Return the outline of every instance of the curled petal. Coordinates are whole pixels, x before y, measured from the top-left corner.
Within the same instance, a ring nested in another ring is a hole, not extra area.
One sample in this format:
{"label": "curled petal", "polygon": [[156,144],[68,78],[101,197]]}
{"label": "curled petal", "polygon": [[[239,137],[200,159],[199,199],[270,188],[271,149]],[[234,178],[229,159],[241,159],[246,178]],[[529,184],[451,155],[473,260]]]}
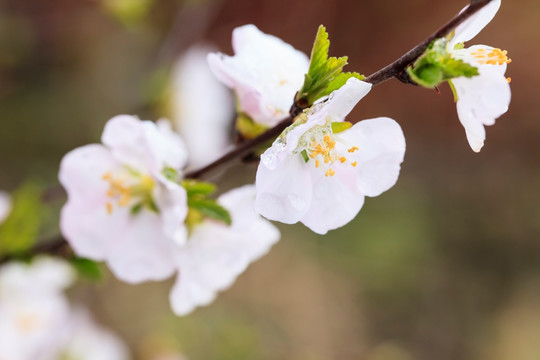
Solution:
{"label": "curled petal", "polygon": [[459,78],[452,80],[454,86],[458,97],[457,108],[459,118],[466,131],[468,141],[473,151],[479,152],[484,145],[485,137],[485,132],[484,125],[493,125],[496,119],[507,111],[511,97],[510,85],[505,77],[496,66],[485,65],[479,68],[481,75],[471,78]]}

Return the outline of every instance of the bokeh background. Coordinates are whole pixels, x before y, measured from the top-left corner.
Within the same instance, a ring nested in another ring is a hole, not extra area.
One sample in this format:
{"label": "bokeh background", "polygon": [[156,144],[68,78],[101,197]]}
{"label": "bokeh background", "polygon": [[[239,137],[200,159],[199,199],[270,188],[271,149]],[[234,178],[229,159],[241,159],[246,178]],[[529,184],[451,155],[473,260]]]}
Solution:
{"label": "bokeh background", "polygon": [[[110,274],[97,283],[84,281],[70,293],[74,301],[89,305],[101,323],[116,330],[130,345],[136,359],[150,359],[159,352],[178,351],[193,360],[220,359],[248,359],[473,360],[540,360],[540,100],[538,89],[540,82],[540,2],[536,0],[505,0],[495,20],[473,41],[507,49],[513,62],[509,67],[513,98],[510,110],[488,129],[486,145],[479,155],[470,151],[447,85],[441,88],[441,94],[391,81],[376,87],[351,115],[360,119],[386,115],[400,121],[409,144],[398,185],[378,198],[367,200],[356,221],[321,238],[300,225],[280,227],[284,236],[268,255],[252,265],[215,303],[181,319],[172,315],[167,298],[172,281],[134,286],[120,283]],[[60,158],[72,148],[98,140],[105,122],[115,114],[130,113],[154,120],[163,115],[161,107],[155,104],[172,61],[190,45],[203,41],[212,43],[229,54],[232,28],[249,22],[309,53],[318,24],[325,24],[330,34],[332,56],[349,55],[350,69],[368,75],[397,58],[457,13],[466,1],[398,0],[365,1],[351,0],[218,0],[196,1],[152,0],[1,0],[0,11],[0,188],[11,190],[30,178],[54,186]],[[234,166],[220,177],[224,189],[254,180],[255,165],[244,171]],[[62,203],[62,198],[50,205],[50,224],[44,230],[44,238],[58,232],[55,215]]]}

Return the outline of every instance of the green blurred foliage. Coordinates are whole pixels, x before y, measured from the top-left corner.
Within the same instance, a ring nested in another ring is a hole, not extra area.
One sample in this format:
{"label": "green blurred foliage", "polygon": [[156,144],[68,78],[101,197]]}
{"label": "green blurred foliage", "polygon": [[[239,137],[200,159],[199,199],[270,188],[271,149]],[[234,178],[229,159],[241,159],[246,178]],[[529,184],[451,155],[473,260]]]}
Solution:
{"label": "green blurred foliage", "polygon": [[42,224],[45,210],[45,206],[41,200],[42,191],[40,187],[34,183],[28,182],[12,193],[12,199],[13,204],[11,212],[6,220],[0,226],[0,255],[22,255],[36,243],[40,228]]}

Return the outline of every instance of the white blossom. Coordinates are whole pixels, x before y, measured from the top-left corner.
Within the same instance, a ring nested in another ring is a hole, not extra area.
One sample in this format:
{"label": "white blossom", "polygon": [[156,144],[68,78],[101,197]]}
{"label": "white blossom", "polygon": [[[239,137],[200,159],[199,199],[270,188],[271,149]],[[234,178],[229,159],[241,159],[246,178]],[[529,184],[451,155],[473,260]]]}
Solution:
{"label": "white blossom", "polygon": [[0,191],[0,224],[6,220],[10,213],[12,208],[12,201],[10,195],[6,192],[4,191]]}
{"label": "white blossom", "polygon": [[280,232],[270,223],[256,214],[254,209],[255,189],[251,184],[232,190],[218,197],[218,203],[230,212],[232,220],[232,225],[228,226],[223,223],[207,220],[193,228],[187,244],[182,248],[179,258],[179,273],[175,284],[170,295],[170,300],[174,312],[178,315],[184,315],[192,311],[197,307],[206,305],[214,300],[218,292],[228,288],[241,273],[245,271],[248,265],[268,252],[272,245],[280,239]]}
{"label": "white blossom", "polygon": [[405,140],[400,127],[393,119],[381,118],[361,121],[347,130],[335,134],[331,123],[341,123],[359,100],[371,90],[371,84],[352,78],[342,87],[332,93],[327,101],[316,105],[307,113],[307,119],[299,119],[285,131],[262,156],[257,172],[256,185],[257,189],[256,210],[266,218],[290,224],[300,221],[314,231],[321,234],[344,225],[353,219],[362,207],[365,196],[377,196],[392,187],[397,180],[405,150]]}
{"label": "white blossom", "polygon": [[235,91],[240,111],[248,115],[257,123],[270,127],[274,126],[281,120],[287,117],[295,95],[302,85],[309,66],[309,59],[305,54],[297,50],[277,37],[265,34],[253,25],[244,25],[233,30],[232,43],[235,55],[231,57],[223,54],[213,53],[208,55],[208,62],[212,71],[221,82]]}
{"label": "white blossom", "polygon": [[214,77],[206,60],[208,53],[215,50],[212,46],[198,45],[190,48],[175,64],[172,75],[172,119],[175,127],[185,140],[189,155],[188,167],[200,167],[206,165],[221,156],[232,144],[232,129],[235,110],[233,99],[228,89]]}
{"label": "white blossom", "polygon": [[187,201],[185,189],[164,175],[169,170],[177,173],[184,167],[187,156],[183,143],[166,123],[157,124],[147,121],[141,121],[131,116],[124,115],[112,118],[106,125],[102,138],[103,145],[95,144],[80,147],[67,154],[62,160],[59,176],[60,181],[68,193],[68,201],[62,210],[60,224],[63,235],[79,256],[106,262],[119,279],[133,283],[151,280],[160,280],[171,276],[176,270],[176,261],[179,245],[186,241],[186,231],[184,222],[187,212]]}
{"label": "white blossom", "polygon": [[510,87],[509,83],[510,79],[505,76],[507,65],[511,61],[507,56],[507,52],[503,50],[484,45],[476,45],[463,49],[462,44],[472,39],[493,19],[501,4],[501,0],[493,0],[463,23],[456,28],[454,35],[448,43],[448,50],[454,58],[460,59],[478,68],[479,75],[471,78],[462,77],[456,78],[451,81],[455,89],[457,100],[457,108],[459,119],[465,129],[468,141],[472,149],[477,153],[483,147],[486,135],[484,126],[493,125],[496,119],[507,111],[511,97]]}
{"label": "white blossom", "polygon": [[0,268],[0,360],[55,360],[58,353],[68,333],[65,325],[68,321],[70,314],[69,304],[62,291],[74,281],[74,274],[70,266],[64,262],[51,258],[40,258],[34,260],[31,265],[20,263],[9,263]]}

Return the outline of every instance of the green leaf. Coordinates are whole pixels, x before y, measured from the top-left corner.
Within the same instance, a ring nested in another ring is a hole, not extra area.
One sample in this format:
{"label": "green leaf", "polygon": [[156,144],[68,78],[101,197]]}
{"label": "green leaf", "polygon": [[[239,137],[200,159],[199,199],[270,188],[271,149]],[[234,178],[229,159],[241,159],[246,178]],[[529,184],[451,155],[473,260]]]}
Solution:
{"label": "green leaf", "polygon": [[442,38],[433,42],[422,56],[411,66],[407,68],[407,72],[410,78],[418,85],[428,88],[434,88],[441,83],[459,77],[465,77],[469,78],[478,75],[478,69],[475,67],[458,59],[453,58],[446,48],[447,44],[447,40]]}
{"label": "green leaf", "polygon": [[342,122],[333,122],[331,123],[332,131],[335,134],[342,132],[352,127],[352,123],[345,121]]}
{"label": "green leaf", "polygon": [[228,225],[231,225],[232,221],[230,214],[225,208],[218,204],[215,200],[207,199],[188,199],[188,206],[194,209],[199,212],[204,216],[210,218],[223,222]]}
{"label": "green leaf", "polygon": [[307,103],[307,107],[311,106],[313,103],[322,97],[327,95],[343,86],[349,78],[355,77],[361,80],[365,78],[357,73],[342,73],[343,67],[348,64],[346,56],[338,58],[334,57],[328,57],[330,42],[325,28],[322,24],[318,30],[311,54],[310,64],[308,72],[305,76],[304,83],[301,89],[298,93],[295,99],[296,103]]}
{"label": "green leaf", "polygon": [[306,150],[305,149],[300,153],[302,157],[306,164],[309,160],[309,157]]}
{"label": "green leaf", "polygon": [[86,258],[74,257],[70,261],[77,271],[79,275],[83,277],[93,281],[97,281],[102,279],[104,274],[103,269],[101,264]]}
{"label": "green leaf", "polygon": [[37,239],[45,211],[41,201],[41,189],[35,184],[31,183],[27,183],[14,192],[12,196],[12,202],[13,204],[11,212],[7,219],[0,226],[0,254],[7,255],[16,255],[23,254],[34,245]]}
{"label": "green leaf", "polygon": [[199,195],[203,197],[210,195],[216,191],[216,187],[214,184],[207,182],[203,182],[192,180],[186,180],[182,182],[182,185],[186,190],[188,198],[191,198]]}

